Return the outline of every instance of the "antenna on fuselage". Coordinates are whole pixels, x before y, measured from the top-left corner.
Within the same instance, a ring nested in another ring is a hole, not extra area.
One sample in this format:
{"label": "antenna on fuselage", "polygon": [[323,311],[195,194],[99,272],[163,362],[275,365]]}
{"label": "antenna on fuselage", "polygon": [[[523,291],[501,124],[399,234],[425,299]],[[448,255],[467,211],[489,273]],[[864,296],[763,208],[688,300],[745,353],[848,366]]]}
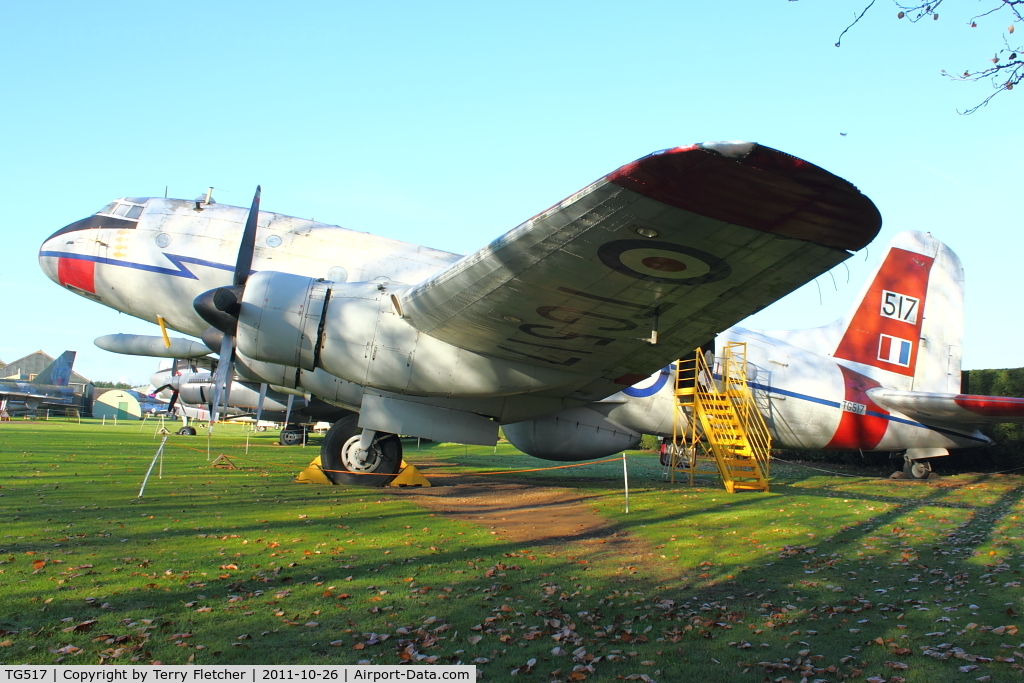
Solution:
{"label": "antenna on fuselage", "polygon": [[204,205],[208,205],[215,203],[212,197],[214,187],[209,187],[207,192],[205,194],[198,197],[194,200],[195,205],[194,210],[202,212]]}

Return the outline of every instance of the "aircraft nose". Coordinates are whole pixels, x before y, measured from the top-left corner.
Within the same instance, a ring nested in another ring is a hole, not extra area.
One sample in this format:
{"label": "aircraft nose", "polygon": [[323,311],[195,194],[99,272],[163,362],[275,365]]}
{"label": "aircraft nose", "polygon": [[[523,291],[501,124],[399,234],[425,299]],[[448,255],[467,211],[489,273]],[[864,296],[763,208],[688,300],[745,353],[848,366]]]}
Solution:
{"label": "aircraft nose", "polygon": [[53,240],[49,239],[44,242],[40,248],[38,258],[39,265],[44,274],[52,281],[59,284],[58,275],[58,257],[50,255],[55,251],[52,244]]}
{"label": "aircraft nose", "polygon": [[91,216],[72,223],[55,232],[42,243],[38,256],[40,268],[51,281],[81,293],[95,295],[94,276],[95,262],[88,258],[87,243],[84,231],[89,229],[94,218]]}

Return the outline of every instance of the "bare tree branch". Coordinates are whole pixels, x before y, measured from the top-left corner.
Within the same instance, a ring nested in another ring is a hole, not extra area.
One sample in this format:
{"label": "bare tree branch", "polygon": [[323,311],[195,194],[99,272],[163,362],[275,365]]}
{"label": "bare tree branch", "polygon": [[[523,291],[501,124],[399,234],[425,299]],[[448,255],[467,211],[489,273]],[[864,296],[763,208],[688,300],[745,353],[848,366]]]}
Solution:
{"label": "bare tree branch", "polygon": [[[955,75],[942,71],[943,75],[958,81],[977,81],[990,79],[993,90],[983,101],[968,109],[958,112],[965,115],[971,114],[986,106],[997,95],[1005,91],[1013,89],[1024,80],[1024,61],[1017,56],[1024,54],[1024,44],[1011,45],[1007,36],[1014,34],[1016,25],[1024,23],[1024,0],[991,0],[996,3],[993,7],[972,17],[968,22],[969,27],[976,28],[979,20],[997,15],[1004,11],[1010,15],[1010,21],[1003,36],[1003,48],[999,49],[989,60],[993,66],[975,70],[965,70],[962,75]],[[907,19],[914,24],[928,16],[937,21],[939,17],[938,9],[946,0],[935,0],[905,4],[899,0],[892,0],[899,9],[897,19]],[[835,45],[839,48],[844,35],[861,21],[877,0],[871,0],[849,26],[842,31]]]}
{"label": "bare tree branch", "polygon": [[851,24],[844,29],[838,38],[835,44],[837,48],[841,46],[842,37],[861,20],[870,8],[874,5],[876,0],[872,0],[854,20]]}

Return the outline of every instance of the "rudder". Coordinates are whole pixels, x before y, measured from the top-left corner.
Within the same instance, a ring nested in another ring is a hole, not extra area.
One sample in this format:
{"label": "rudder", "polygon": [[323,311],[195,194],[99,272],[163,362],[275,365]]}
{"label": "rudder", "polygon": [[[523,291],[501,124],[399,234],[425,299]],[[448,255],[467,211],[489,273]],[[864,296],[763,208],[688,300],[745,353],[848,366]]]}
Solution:
{"label": "rudder", "polygon": [[960,385],[960,358],[963,330],[963,269],[958,257],[944,244],[927,233],[909,231],[898,234],[890,244],[880,265],[851,315],[844,320],[843,333],[832,355],[838,359],[873,367],[895,375],[893,385],[915,391],[936,392],[958,392]]}

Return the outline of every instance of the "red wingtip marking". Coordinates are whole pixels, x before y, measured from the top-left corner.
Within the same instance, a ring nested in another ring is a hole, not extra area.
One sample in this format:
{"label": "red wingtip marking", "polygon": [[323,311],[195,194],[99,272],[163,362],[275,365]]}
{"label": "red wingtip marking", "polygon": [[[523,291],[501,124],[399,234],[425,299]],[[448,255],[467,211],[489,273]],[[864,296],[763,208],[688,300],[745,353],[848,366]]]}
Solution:
{"label": "red wingtip marking", "polygon": [[876,207],[850,183],[810,163],[767,147],[754,145],[743,158],[731,158],[698,146],[680,147],[653,154],[626,165],[607,176],[609,181],[660,202],[701,215],[762,231],[796,238],[828,246],[856,250],[870,242],[880,229],[881,219]]}
{"label": "red wingtip marking", "polygon": [[975,414],[988,417],[1002,417],[1006,418],[1017,417],[1024,417],[1024,398],[1003,397],[968,395],[958,395],[954,400],[961,407]]}
{"label": "red wingtip marking", "polygon": [[[916,366],[929,277],[933,258],[903,249],[893,248],[889,252],[861,302],[834,354],[835,357],[875,367],[906,376],[913,376]],[[883,316],[883,291],[917,299],[913,322]],[[900,347],[909,341],[909,356],[902,362]]]}
{"label": "red wingtip marking", "polygon": [[61,257],[58,261],[58,281],[63,286],[71,286],[95,295],[95,262]]}

